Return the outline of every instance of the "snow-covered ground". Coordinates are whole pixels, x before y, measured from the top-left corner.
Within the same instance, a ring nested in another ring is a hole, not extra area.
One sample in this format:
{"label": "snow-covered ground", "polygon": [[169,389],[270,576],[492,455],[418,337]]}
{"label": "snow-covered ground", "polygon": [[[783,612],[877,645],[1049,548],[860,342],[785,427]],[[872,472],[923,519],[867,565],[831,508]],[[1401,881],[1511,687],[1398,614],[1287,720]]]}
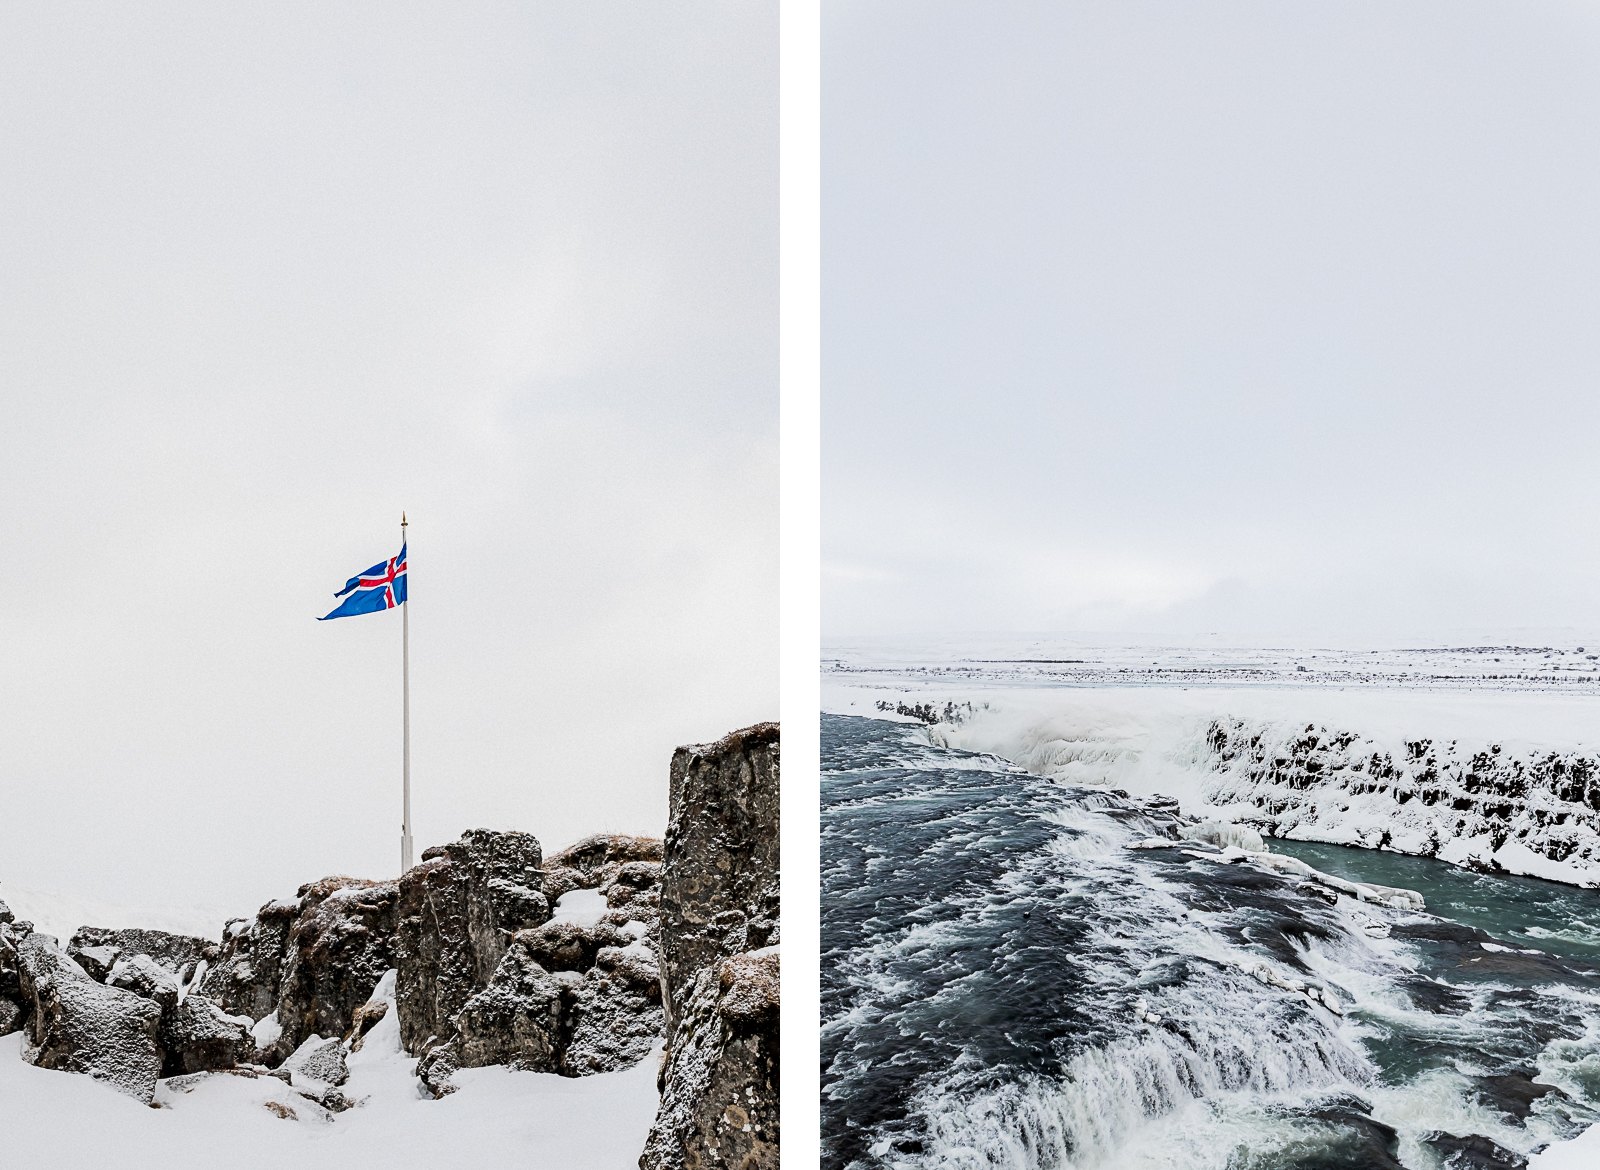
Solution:
{"label": "snow-covered ground", "polygon": [[400,1170],[463,1166],[634,1170],[658,1103],[655,1081],[659,1052],[627,1071],[576,1079],[495,1067],[460,1070],[454,1078],[459,1091],[435,1101],[421,1092],[412,1071],[416,1061],[400,1048],[397,1017],[392,1007],[348,1060],[350,1076],[343,1093],[359,1105],[331,1115],[276,1078],[215,1074],[182,1091],[163,1081],[152,1109],[89,1077],[35,1068],[20,1059],[22,1034],[0,1037],[0,1165],[76,1169],[114,1165],[129,1170],[221,1164],[239,1170],[357,1170],[366,1166]]}

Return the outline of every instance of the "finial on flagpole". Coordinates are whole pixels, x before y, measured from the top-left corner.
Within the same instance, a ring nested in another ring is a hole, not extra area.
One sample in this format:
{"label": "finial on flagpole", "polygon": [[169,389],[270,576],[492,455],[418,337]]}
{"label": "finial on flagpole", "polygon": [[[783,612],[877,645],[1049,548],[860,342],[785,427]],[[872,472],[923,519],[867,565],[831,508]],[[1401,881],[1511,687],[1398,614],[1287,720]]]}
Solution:
{"label": "finial on flagpole", "polygon": [[406,515],[404,511],[402,513],[402,528],[406,527],[407,525]]}

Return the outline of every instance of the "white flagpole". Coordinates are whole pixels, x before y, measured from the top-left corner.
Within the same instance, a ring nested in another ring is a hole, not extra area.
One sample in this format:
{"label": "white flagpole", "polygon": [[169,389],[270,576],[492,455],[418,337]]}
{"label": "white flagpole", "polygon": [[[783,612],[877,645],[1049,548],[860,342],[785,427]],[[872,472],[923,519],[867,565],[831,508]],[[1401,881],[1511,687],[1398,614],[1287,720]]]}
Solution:
{"label": "white flagpole", "polygon": [[[407,576],[407,601],[402,604],[403,658],[403,813],[401,847],[402,875],[412,867],[412,841],[410,823],[410,765],[409,718],[409,570]],[[407,521],[403,511],[402,518],[402,546],[405,547]]]}

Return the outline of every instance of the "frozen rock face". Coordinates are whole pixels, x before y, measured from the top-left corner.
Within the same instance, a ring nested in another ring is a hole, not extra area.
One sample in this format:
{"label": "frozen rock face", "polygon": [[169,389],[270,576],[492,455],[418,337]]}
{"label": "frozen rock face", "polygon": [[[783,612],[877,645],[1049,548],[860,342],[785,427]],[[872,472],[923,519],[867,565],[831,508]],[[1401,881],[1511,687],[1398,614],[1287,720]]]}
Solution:
{"label": "frozen rock face", "polygon": [[48,937],[34,932],[24,937],[16,949],[21,988],[30,1008],[24,1059],[40,1067],[89,1074],[148,1104],[152,1101],[164,1059],[157,1039],[162,1009],[153,1001],[126,990],[97,983]]}
{"label": "frozen rock face", "polygon": [[715,744],[680,748],[672,760],[669,826],[665,841],[660,902],[661,973],[665,994],[667,1050],[661,1074],[662,1102],[640,1161],[641,1170],[705,1170],[712,1167],[764,1170],[778,1167],[778,882],[779,726],[768,722],[735,732]]}
{"label": "frozen rock face", "polygon": [[1517,752],[1495,743],[1471,748],[1452,741],[1414,740],[1395,751],[1350,731],[1311,725],[1292,733],[1235,720],[1213,721],[1206,738],[1217,777],[1206,786],[1206,799],[1218,806],[1253,805],[1254,814],[1242,817],[1271,835],[1386,848],[1491,870],[1495,869],[1571,882],[1600,882],[1600,758],[1573,752]]}
{"label": "frozen rock face", "polygon": [[141,928],[114,929],[84,926],[79,928],[68,941],[67,952],[92,977],[104,981],[111,967],[119,958],[143,955],[174,974],[181,983],[187,984],[193,977],[200,962],[215,963],[220,949],[217,943],[201,938]]}
{"label": "frozen rock face", "polygon": [[395,965],[395,935],[398,883],[364,881],[347,877],[331,877],[299,888],[299,912],[288,934],[276,1007],[280,1034],[268,1053],[270,1062],[279,1063],[311,1035],[342,1036],[350,1030],[355,1012],[368,1002],[371,993],[386,971]]}
{"label": "frozen rock face", "polygon": [[299,901],[275,901],[262,907],[254,919],[236,919],[226,925],[218,959],[202,979],[200,991],[232,1013],[244,1015],[258,1021],[275,1010],[290,930],[300,912]]}
{"label": "frozen rock face", "polygon": [[425,850],[422,861],[400,879],[396,947],[398,972],[396,1001],[402,1042],[409,1052],[421,1052],[432,1041],[451,1032],[452,1020],[472,995],[487,985],[506,951],[507,940],[515,930],[541,924],[551,916],[549,902],[541,889],[541,846],[530,833],[481,830],[467,831],[457,842]]}

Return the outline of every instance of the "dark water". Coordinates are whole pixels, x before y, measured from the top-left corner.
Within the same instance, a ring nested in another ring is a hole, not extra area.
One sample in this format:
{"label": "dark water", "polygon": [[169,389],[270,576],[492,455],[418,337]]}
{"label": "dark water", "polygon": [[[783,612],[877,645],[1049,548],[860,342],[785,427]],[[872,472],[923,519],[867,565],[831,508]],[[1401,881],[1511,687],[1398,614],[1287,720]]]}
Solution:
{"label": "dark water", "polygon": [[1600,965],[1600,890],[1577,888],[1531,878],[1477,873],[1428,858],[1328,844],[1273,840],[1271,850],[1295,856],[1324,871],[1353,880],[1404,887],[1422,892],[1432,913],[1479,928],[1517,947],[1535,948],[1579,962]]}
{"label": "dark water", "polygon": [[[1580,1129],[1600,1104],[1600,982],[1580,937],[1531,955],[1523,934],[1477,928],[1517,926],[1536,890],[1454,887],[1455,875],[1432,875],[1446,918],[1360,903],[1197,846],[1133,848],[1175,835],[1180,820],[1165,806],[1041,780],[991,758],[930,747],[916,727],[824,716],[822,800],[823,1086],[824,1164],[833,1167],[1147,1167],[1304,1170],[1439,1166],[1450,1136],[1489,1138],[1514,1155]],[[1588,912],[1580,890],[1538,921],[1559,932]],[[1402,869],[1347,873],[1347,877],[1415,888]]]}

